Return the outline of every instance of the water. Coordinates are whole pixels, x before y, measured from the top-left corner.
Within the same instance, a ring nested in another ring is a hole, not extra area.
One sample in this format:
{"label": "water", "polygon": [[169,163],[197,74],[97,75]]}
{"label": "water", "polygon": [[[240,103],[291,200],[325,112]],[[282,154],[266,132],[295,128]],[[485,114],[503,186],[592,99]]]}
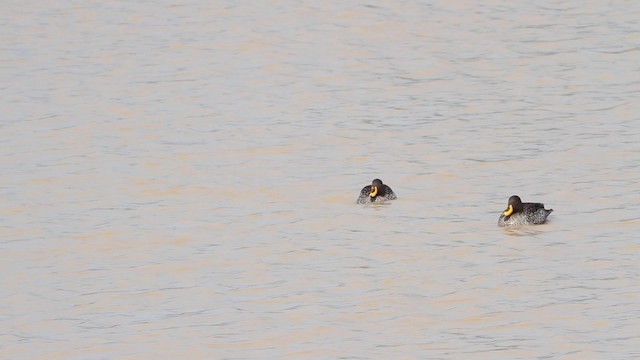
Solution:
{"label": "water", "polygon": [[[0,122],[0,256],[2,267],[0,357],[61,359],[154,358],[279,359],[321,358],[380,359],[616,359],[640,357],[639,243],[640,91],[640,5],[626,1],[507,3],[493,2],[404,3],[194,2],[155,2],[6,2],[0,15],[2,118]],[[513,194],[555,209],[546,225],[500,230],[495,223]],[[377,176],[392,187],[400,199],[382,206],[355,205],[359,190]]]}

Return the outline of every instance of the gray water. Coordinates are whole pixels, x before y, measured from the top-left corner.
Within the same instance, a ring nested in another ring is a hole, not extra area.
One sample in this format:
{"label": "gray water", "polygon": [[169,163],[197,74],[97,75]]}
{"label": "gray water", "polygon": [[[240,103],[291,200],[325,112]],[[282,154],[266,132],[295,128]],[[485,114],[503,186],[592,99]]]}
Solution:
{"label": "gray water", "polygon": [[[15,359],[333,359],[623,359],[640,357],[640,185],[640,3],[632,1],[446,2],[252,2],[192,0],[183,2],[7,1],[0,12],[0,109],[0,262],[3,274],[0,289],[0,358]],[[500,229],[495,222],[513,194],[555,209],[546,225]],[[393,188],[399,200],[379,206],[355,205],[358,192],[377,177]]]}

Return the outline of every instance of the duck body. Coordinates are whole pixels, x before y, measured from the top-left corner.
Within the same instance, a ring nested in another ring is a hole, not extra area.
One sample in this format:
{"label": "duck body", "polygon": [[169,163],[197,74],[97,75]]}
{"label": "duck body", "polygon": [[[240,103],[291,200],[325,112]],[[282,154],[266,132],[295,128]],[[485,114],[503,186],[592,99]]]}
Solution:
{"label": "duck body", "polygon": [[502,227],[526,225],[539,224],[544,223],[549,215],[554,209],[545,209],[544,204],[540,203],[523,203],[518,196],[514,195],[509,198],[507,209],[502,213],[498,221],[498,226]]}
{"label": "duck body", "polygon": [[357,204],[367,204],[371,203],[397,199],[396,195],[391,188],[378,179],[374,179],[371,185],[364,186],[361,191],[357,200]]}

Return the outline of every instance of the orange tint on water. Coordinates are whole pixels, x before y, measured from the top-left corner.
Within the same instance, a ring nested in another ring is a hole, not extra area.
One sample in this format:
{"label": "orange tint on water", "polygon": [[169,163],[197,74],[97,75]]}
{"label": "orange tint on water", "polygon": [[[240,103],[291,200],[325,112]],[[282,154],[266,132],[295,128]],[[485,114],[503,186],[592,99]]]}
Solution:
{"label": "orange tint on water", "polygon": [[[639,241],[640,96],[638,36],[639,3],[589,1],[578,6],[553,0],[528,4],[488,2],[472,5],[458,1],[428,4],[385,2],[369,5],[352,2],[317,3],[281,2],[248,3],[195,1],[179,3],[109,2],[6,4],[0,16],[3,98],[0,125],[0,257],[1,271],[0,358],[63,359],[112,358],[262,359],[341,358],[364,359],[623,359],[640,357],[640,248]],[[555,209],[546,225],[513,229],[497,228],[497,220],[511,194]],[[399,200],[371,206],[355,205],[359,190],[377,177],[393,188]]]}

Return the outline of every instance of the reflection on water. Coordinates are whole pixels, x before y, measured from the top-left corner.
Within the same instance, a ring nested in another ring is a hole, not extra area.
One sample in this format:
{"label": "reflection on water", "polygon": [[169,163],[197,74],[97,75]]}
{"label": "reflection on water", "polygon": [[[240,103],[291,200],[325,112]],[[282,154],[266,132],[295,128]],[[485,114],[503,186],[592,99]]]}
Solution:
{"label": "reflection on water", "polygon": [[518,227],[506,227],[502,229],[504,233],[513,236],[534,236],[543,234],[545,230],[538,230],[539,226],[522,226]]}
{"label": "reflection on water", "polygon": [[[334,4],[203,2],[180,3],[6,4],[1,15],[3,64],[0,69],[4,95],[0,158],[0,250],[3,269],[1,358],[280,358],[578,359],[638,357],[640,304],[637,186],[640,84],[633,76],[640,61],[637,40],[640,6],[627,2],[486,4]],[[496,224],[508,196],[516,193],[556,209],[545,225],[500,229]],[[362,186],[375,177],[390,183],[399,199],[364,207],[354,201]]]}

